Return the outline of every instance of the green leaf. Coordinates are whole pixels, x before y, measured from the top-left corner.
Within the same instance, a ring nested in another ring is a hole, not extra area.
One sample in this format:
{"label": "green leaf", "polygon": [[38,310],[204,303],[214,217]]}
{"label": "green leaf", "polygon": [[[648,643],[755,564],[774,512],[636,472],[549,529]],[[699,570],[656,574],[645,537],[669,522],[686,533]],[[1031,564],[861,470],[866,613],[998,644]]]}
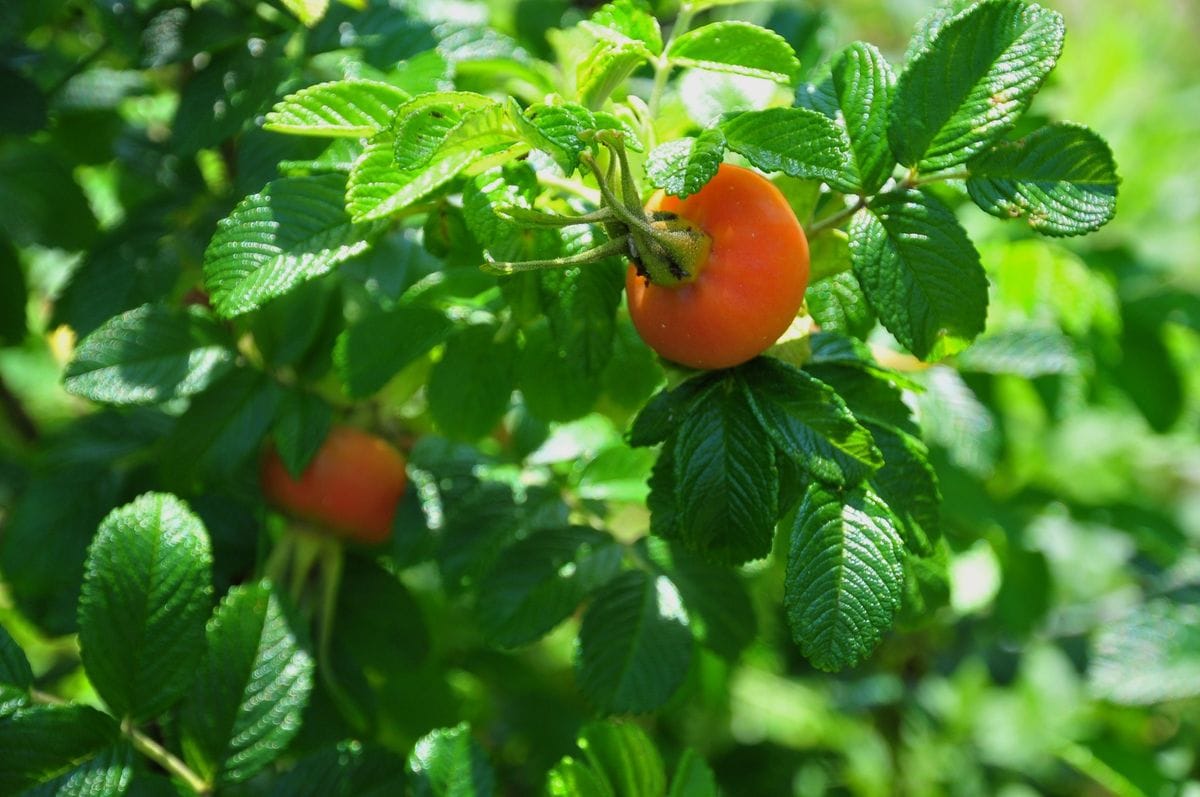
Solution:
{"label": "green leaf", "polygon": [[540,319],[523,330],[523,344],[516,360],[516,386],[520,391],[528,411],[544,422],[567,422],[587,415],[595,406],[602,390],[600,373],[585,371],[586,363],[565,349],[546,321]]}
{"label": "green leaf", "polygon": [[613,797],[611,789],[594,769],[586,764],[566,756],[547,773],[546,792],[551,797]]}
{"label": "green leaf", "polygon": [[818,112],[803,108],[773,108],[762,111],[749,111],[732,116],[721,123],[728,149],[743,155],[755,166],[766,172],[781,171],[792,177],[817,179],[832,183],[840,180],[844,164],[850,156],[844,148],[843,135],[831,120]]}
{"label": "green leaf", "polygon": [[615,578],[597,593],[584,615],[580,630],[576,665],[580,691],[594,704],[605,713],[637,713],[651,711],[663,705],[684,681],[692,656],[692,637],[679,593],[666,577],[655,577],[640,571],[626,571]]}
{"label": "green leaf", "polygon": [[176,154],[189,156],[204,148],[214,148],[233,138],[257,116],[267,111],[279,85],[289,74],[289,61],[283,55],[284,37],[275,37],[263,46],[222,47],[222,52],[215,53],[207,65],[198,70],[183,83],[174,117],[169,124],[172,135],[171,147]]}
{"label": "green leaf", "polygon": [[843,271],[810,285],[806,293],[805,300],[810,314],[823,331],[864,339],[874,327],[876,322],[875,315],[865,297],[857,279],[851,271]]}
{"label": "green leaf", "polygon": [[929,442],[947,448],[954,463],[981,478],[987,478],[994,469],[1002,442],[996,419],[988,408],[979,399],[954,368],[934,367],[922,374],[927,389],[918,396],[923,433]]}
{"label": "green leaf", "polygon": [[511,340],[496,342],[497,327],[490,324],[479,324],[458,329],[447,341],[443,355],[431,372],[427,388],[430,411],[439,428],[449,436],[465,440],[477,439],[491,432],[508,408],[514,380],[513,366],[515,353]]}
{"label": "green leaf", "polygon": [[771,437],[756,417],[751,403],[739,388],[738,379],[727,379],[719,381],[698,398],[681,422],[671,441],[678,511],[678,529],[685,546],[707,558],[734,564],[765,557],[770,551],[777,513],[778,475]]}
{"label": "green leaf", "polygon": [[188,765],[207,780],[221,785],[244,781],[281,755],[300,728],[301,716],[313,686],[313,663],[301,625],[291,616],[268,581],[235,586],[221,602],[207,628],[208,651],[198,665],[197,679],[181,711],[180,726],[183,753]]}
{"label": "green leaf", "polygon": [[797,94],[797,104],[820,112],[835,122],[843,133],[845,150],[850,156],[845,162],[840,180],[833,185],[846,191],[868,194],[874,193],[889,179],[896,162],[887,140],[888,110],[896,75],[878,48],[863,42],[855,42],[833,57],[829,76],[818,85],[810,85]]}
{"label": "green leaf", "polygon": [[871,485],[900,522],[900,531],[908,549],[922,556],[929,556],[932,546],[940,537],[940,512],[941,496],[936,472],[930,462],[928,449],[920,439],[897,429],[867,422],[867,426],[884,456],[884,466],[871,478]]}
{"label": "green leaf", "polygon": [[602,40],[597,42],[576,67],[576,86],[578,98],[583,105],[593,111],[599,110],[615,89],[622,84],[645,60],[644,47],[634,44],[625,44]]}
{"label": "green leaf", "polygon": [[698,192],[716,173],[723,160],[726,139],[720,128],[708,128],[697,137],[684,137],[659,146],[652,151],[646,161],[646,175],[651,184],[669,194],[683,198]]}
{"label": "green leaf", "polygon": [[32,787],[49,782],[100,756],[118,741],[119,733],[118,725],[112,718],[92,708],[79,705],[44,705],[21,709],[0,720],[0,794],[17,795]]}
{"label": "green leaf", "polygon": [[482,631],[490,644],[505,647],[516,647],[536,641],[573,613],[589,591],[606,582],[618,571],[622,551],[607,536],[587,527],[573,526],[537,532],[510,546],[498,557],[491,570],[479,585],[476,611]]}
{"label": "green leaf", "polygon": [[632,446],[652,446],[667,440],[711,386],[715,384],[719,377],[707,375],[701,375],[683,382],[672,389],[659,391],[641,410],[635,419],[629,433],[629,441]]}
{"label": "green leaf", "polygon": [[661,757],[653,741],[642,728],[630,722],[591,722],[582,728],[577,742],[590,766],[603,782],[606,789],[605,793],[614,797],[658,797],[666,792],[666,777]]}
{"label": "green leaf", "polygon": [[761,358],[738,368],[741,386],[751,411],[771,441],[788,457],[819,481],[838,486],[852,486],[882,465],[883,460],[869,433],[857,420],[835,390],[809,374],[777,360]]}
{"label": "green leaf", "polygon": [[999,218],[1024,218],[1034,231],[1053,236],[1079,235],[1097,230],[1111,220],[1115,212],[1119,180],[1111,151],[1105,141],[1086,127],[1067,123],[1046,125],[1017,142],[1001,142],[972,158],[968,165],[970,175],[966,184],[971,197],[980,208]]}
{"label": "green leaf", "polygon": [[962,350],[984,329],[988,303],[987,280],[977,252],[952,212],[932,196],[911,190],[882,196],[854,215],[850,229],[850,246],[854,272],[870,304],[886,328],[915,355],[924,360],[935,360]]}
{"label": "green leaf", "polygon": [[734,661],[757,635],[757,620],[746,587],[736,572],[727,567],[710,563],[679,547],[659,538],[648,538],[645,542],[648,559],[678,588],[697,640],[727,660]]}
{"label": "green leaf", "polygon": [[1056,12],[1018,0],[984,0],[940,26],[924,48],[907,65],[898,80],[891,106],[888,137],[899,163],[929,172],[963,163],[995,141],[1016,123],[1054,66],[1062,48],[1064,32],[1063,18]]}
{"label": "green leaf", "polygon": [[578,491],[579,497],[586,500],[643,504],[648,492],[647,479],[656,459],[653,451],[617,445],[601,450],[596,457],[587,463],[579,474]]}
{"label": "green leaf", "polygon": [[42,782],[38,787],[22,792],[22,797],[119,797],[127,792],[133,781],[135,770],[135,754],[131,745],[122,741],[101,750],[98,754],[80,762],[70,770],[49,781]]}
{"label": "green leaf", "polygon": [[596,119],[586,107],[575,103],[551,104],[539,103],[532,105],[522,113],[515,102],[511,100],[511,116],[531,147],[548,153],[567,176],[572,175],[578,166],[579,156],[588,146],[580,136],[583,132],[597,129]]}
{"label": "green leaf", "polygon": [[419,96],[406,103],[397,110],[391,131],[394,142],[394,167],[403,170],[414,169],[426,165],[453,131],[460,125],[468,113],[483,108],[493,107],[497,105],[496,101],[475,92],[436,92]]}
{"label": "green leaf", "polygon": [[370,314],[348,327],[339,335],[334,352],[334,360],[349,395],[358,398],[370,396],[382,388],[395,374],[445,340],[453,325],[442,313],[425,307],[412,305],[400,305],[391,310]]}
{"label": "green leaf", "polygon": [[1123,705],[1151,705],[1167,701],[1192,699],[1200,694],[1200,609],[1193,605],[1182,605],[1159,599],[1136,609],[1120,620],[1101,627],[1093,641],[1088,676],[1090,692],[1099,698]]}
{"label": "green leaf", "polygon": [[79,607],[81,657],[90,681],[115,715],[141,720],[161,714],[183,696],[192,683],[196,663],[205,649],[204,626],[212,607],[212,556],[208,535],[201,521],[179,499],[167,494],[148,493],[111,513],[101,524],[88,555]]}
{"label": "green leaf", "polygon": [[659,23],[644,3],[637,0],[615,0],[600,7],[588,21],[581,22],[580,26],[599,38],[621,46],[633,46],[640,50],[647,59],[661,54],[663,44]]}
{"label": "green leaf", "polygon": [[413,797],[489,797],[495,792],[495,776],[484,750],[472,736],[468,725],[463,723],[455,727],[434,730],[417,741],[408,759],[409,781]]}
{"label": "green leaf", "polygon": [[702,26],[675,38],[667,53],[670,62],[677,66],[690,67],[766,79],[787,85],[791,84],[800,65],[792,48],[783,37],[773,31],[743,21],[721,21]]}
{"label": "green leaf", "polygon": [[267,114],[263,125],[265,129],[287,134],[332,137],[367,138],[389,128],[397,108],[410,97],[406,92],[390,84],[371,80],[354,79],[328,82],[307,87],[284,98]]}
{"label": "green leaf", "polygon": [[1068,374],[1078,372],[1080,365],[1079,354],[1071,338],[1056,329],[1018,328],[986,335],[978,339],[957,357],[958,370],[998,374],[1015,374],[1029,379],[1051,374]]}
{"label": "green leaf", "polygon": [[326,746],[304,756],[291,769],[274,779],[269,797],[383,797],[405,793],[406,769],[404,760],[384,749],[366,746],[357,741],[343,741]]}
{"label": "green leaf", "polygon": [[228,318],[254,310],[270,299],[283,295],[302,282],[319,277],[370,246],[370,241],[381,228],[377,225],[355,224],[345,211],[346,178],[338,173],[317,176],[282,178],[267,185],[262,192],[243,199],[228,217],[222,220],[204,255],[205,282],[217,311]]}
{"label": "green leaf", "polygon": [[[950,604],[951,592],[950,572],[949,568],[951,555],[948,543],[943,537],[933,546],[930,554],[926,556],[909,554],[905,562],[905,592],[903,604],[896,623],[903,629],[917,629],[929,626],[936,622],[936,611]],[[1026,607],[1030,599],[1030,594],[1013,595],[1015,601]],[[1006,583],[1011,584],[1009,570],[1006,562],[1005,573]],[[1045,567],[1044,556],[1040,563]],[[998,605],[1001,599],[997,596]]]}
{"label": "green leaf", "polygon": [[28,297],[25,276],[15,249],[7,239],[0,237],[0,347],[20,343],[27,334],[27,315],[26,308]]}
{"label": "green leaf", "polygon": [[333,411],[327,402],[315,394],[294,388],[283,394],[272,431],[272,437],[277,451],[288,472],[298,479],[325,440],[333,420]]}
{"label": "green leaf", "polygon": [[283,392],[276,382],[261,372],[246,368],[236,370],[194,400],[165,442],[173,457],[168,466],[177,473],[227,474],[257,451],[273,420]]}
{"label": "green leaf", "polygon": [[818,668],[831,672],[860,663],[877,644],[900,608],[904,588],[903,547],[894,518],[879,496],[860,487],[838,494],[812,483],[797,514],[789,551],[784,600],[793,637],[806,657]]}
{"label": "green leaf", "polygon": [[161,403],[201,392],[227,372],[233,365],[236,355],[220,328],[202,312],[174,310],[163,305],[145,305],[110,319],[81,342],[64,374],[64,385],[69,392],[99,402],[120,405]]}
{"label": "green leaf", "polygon": [[329,0],[281,0],[282,4],[307,27],[313,27],[325,16],[329,5]]}
{"label": "green leaf", "polygon": [[690,747],[685,749],[676,768],[667,797],[719,797],[719,789],[713,772],[706,762]]}
{"label": "green leaf", "polygon": [[31,687],[33,680],[32,670],[24,652],[4,627],[0,625],[0,685],[15,687],[26,691]]}
{"label": "green leaf", "polygon": [[339,593],[331,646],[351,661],[359,676],[391,678],[400,670],[413,670],[422,666],[429,657],[431,646],[430,633],[420,604],[398,577],[373,560],[364,556],[347,554],[341,583],[347,586]]}

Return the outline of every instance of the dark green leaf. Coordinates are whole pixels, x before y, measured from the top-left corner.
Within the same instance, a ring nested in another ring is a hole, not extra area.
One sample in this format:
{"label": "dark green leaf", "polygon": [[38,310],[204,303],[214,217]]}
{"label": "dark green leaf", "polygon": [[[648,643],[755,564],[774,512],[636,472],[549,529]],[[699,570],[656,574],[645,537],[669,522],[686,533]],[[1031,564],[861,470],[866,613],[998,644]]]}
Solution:
{"label": "dark green leaf", "polygon": [[646,175],[651,184],[669,194],[683,198],[696,193],[715,175],[723,159],[725,147],[725,136],[720,128],[710,128],[701,132],[698,137],[683,137],[659,146],[652,151],[646,161]]}
{"label": "dark green leaf", "polygon": [[715,776],[708,764],[691,748],[686,748],[678,763],[667,797],[719,797],[719,791]]}
{"label": "dark green leaf", "polygon": [[751,400],[739,388],[740,379],[729,379],[718,382],[698,398],[683,418],[671,441],[679,513],[678,528],[684,545],[708,558],[734,564],[765,557],[770,551],[777,511],[778,477],[771,438],[754,413]]}
{"label": "dark green leaf", "polygon": [[991,144],[1016,123],[1054,66],[1062,48],[1064,28],[1060,14],[1022,0],[984,0],[944,23],[906,66],[897,83],[891,109],[888,135],[894,153],[902,164],[930,171],[962,163]]}
{"label": "dark green leaf", "polygon": [[615,578],[599,591],[585,613],[579,635],[577,670],[580,691],[605,713],[635,713],[651,711],[663,705],[684,681],[692,656],[692,637],[679,593],[666,577],[655,577],[640,571],[627,571]]}
{"label": "dark green leaf", "polygon": [[725,134],[727,148],[743,155],[755,166],[766,172],[781,171],[792,177],[817,179],[832,183],[840,180],[843,167],[849,156],[844,147],[843,134],[831,120],[822,114],[805,108],[772,108],[767,110],[740,113],[722,122],[720,128]]}
{"label": "dark green leaf", "polygon": [[455,727],[435,730],[418,740],[408,759],[409,781],[413,797],[489,797],[495,792],[495,776],[484,750],[471,735],[469,726],[465,722]]}
{"label": "dark green leaf", "polygon": [[321,276],[367,248],[380,226],[353,223],[345,210],[346,178],[339,174],[285,178],[270,183],[261,193],[245,198],[219,226],[205,253],[205,282],[218,312],[226,316],[237,316],[255,309],[265,302],[288,292],[302,282]]}
{"label": "dark green leaf", "polygon": [[863,42],[855,42],[832,58],[830,75],[819,84],[809,86],[797,93],[797,104],[820,112],[836,122],[845,136],[844,146],[850,157],[846,160],[841,177],[834,185],[847,191],[868,194],[875,193],[890,177],[896,161],[887,140],[888,112],[895,77],[891,67],[876,47]]}
{"label": "dark green leaf", "polygon": [[389,311],[371,314],[345,329],[339,336],[334,355],[336,365],[350,395],[354,397],[366,397],[380,390],[395,374],[442,342],[452,329],[452,323],[441,313],[423,306],[401,305]]}
{"label": "dark green leaf", "polygon": [[607,536],[586,527],[574,526],[538,532],[508,547],[498,558],[479,586],[476,612],[485,637],[493,644],[504,647],[515,647],[536,641],[573,613],[589,591],[606,582],[618,571],[622,551]]}
{"label": "dark green leaf", "polygon": [[21,690],[28,690],[33,683],[33,674],[24,652],[4,627],[0,625],[0,685],[15,687]]}
{"label": "dark green leaf", "polygon": [[809,286],[805,298],[810,314],[822,330],[862,339],[874,328],[876,320],[856,277],[849,270],[833,275]]}
{"label": "dark green leaf", "polygon": [[834,671],[860,663],[890,626],[902,600],[904,586],[903,547],[894,518],[878,495],[859,487],[839,495],[813,483],[797,513],[789,554],[784,599],[792,634],[805,656],[820,669]]}
{"label": "dark green leaf", "polygon": [[591,722],[580,731],[578,744],[593,771],[604,782],[606,793],[615,797],[658,797],[666,792],[666,777],[661,756],[648,734],[641,727],[629,722]]}
{"label": "dark green leaf", "polygon": [[193,395],[206,389],[232,367],[236,355],[219,327],[201,312],[180,312],[161,305],[145,305],[110,319],[81,342],[64,374],[64,385],[68,391],[98,402],[114,404],[155,404]]}
{"label": "dark green leaf", "polygon": [[323,399],[312,393],[294,389],[286,392],[282,397],[272,431],[272,437],[277,451],[286,468],[295,478],[299,478],[326,438],[333,421],[333,410]]}
{"label": "dark green leaf", "polygon": [[871,306],[885,326],[905,346],[922,360],[935,360],[963,349],[984,329],[988,303],[987,280],[975,248],[951,211],[931,196],[913,190],[881,196],[871,206],[856,213],[850,226],[850,246],[854,271]]}
{"label": "dark green leaf", "polygon": [[122,741],[101,750],[98,754],[80,762],[70,770],[48,781],[44,781],[37,787],[22,792],[20,797],[119,797],[127,792],[134,778],[136,757],[133,748],[126,742]]}
{"label": "dark green leaf", "polygon": [[367,747],[356,741],[345,741],[316,751],[299,760],[296,765],[275,780],[269,794],[273,797],[383,797],[405,793],[405,761],[383,749]]}
{"label": "dark green leaf", "polygon": [[443,355],[431,372],[427,388],[430,410],[439,427],[449,436],[467,440],[477,439],[491,432],[508,408],[514,384],[514,348],[511,341],[495,341],[497,327],[487,324],[459,328],[447,341]]}
{"label": "dark green leaf", "polygon": [[302,628],[288,612],[268,581],[235,586],[220,603],[207,628],[208,651],[199,664],[195,683],[181,713],[180,726],[184,758],[195,771],[209,781],[221,784],[242,782],[278,757],[299,729],[302,714],[313,685],[313,663]]}
{"label": "dark green leaf", "polygon": [[117,724],[112,718],[92,708],[78,705],[61,706],[36,706],[19,710],[6,717],[0,718],[0,794],[17,795],[37,785],[51,781],[103,754],[117,741],[119,732]]}
{"label": "dark green leaf", "polygon": [[1024,218],[1035,231],[1054,236],[1077,235],[1095,231],[1111,220],[1115,212],[1119,180],[1111,151],[1105,141],[1087,128],[1075,124],[1060,123],[1043,127],[1017,142],[1002,142],[970,159],[967,189],[975,203],[988,213],[1001,218]]}
{"label": "dark green leaf", "polygon": [[800,65],[791,47],[783,37],[772,31],[747,22],[729,20],[711,23],[689,31],[674,39],[667,52],[670,62],[676,65],[767,79],[790,85]]}
{"label": "dark green leaf", "polygon": [[936,472],[930,463],[928,449],[919,439],[900,430],[867,422],[867,426],[883,454],[885,464],[871,479],[872,486],[900,522],[899,528],[908,549],[923,556],[930,554],[932,544],[940,538],[940,508],[941,498]]}
{"label": "dark green leaf", "polygon": [[176,472],[228,473],[257,451],[273,420],[283,393],[280,387],[263,373],[248,369],[237,369],[194,400],[175,428],[167,443],[172,453],[172,459],[168,466]]}
{"label": "dark green leaf", "polygon": [[351,659],[359,671],[371,677],[387,678],[400,669],[417,670],[427,659],[431,649],[430,632],[419,604],[412,594],[396,576],[365,557],[347,554],[342,582],[346,587],[339,594],[332,644]]}
{"label": "dark green leaf", "polygon": [[27,318],[26,307],[28,296],[24,272],[15,249],[7,239],[0,237],[0,346],[15,345],[25,338],[27,331]]}
{"label": "dark green leaf", "polygon": [[172,147],[177,153],[189,155],[203,148],[213,147],[234,136],[256,116],[266,111],[289,65],[281,55],[282,38],[267,46],[230,48],[216,56],[184,84],[171,128],[173,136]]}
{"label": "dark green leaf", "polygon": [[195,664],[205,650],[204,626],[212,607],[212,555],[206,529],[189,508],[172,495],[149,493],[111,513],[101,524],[88,554],[79,608],[81,656],[90,681],[115,715],[140,720],[159,715],[184,695],[194,678]]}
{"label": "dark green leaf", "polygon": [[882,458],[869,433],[855,418],[840,396],[829,386],[805,372],[776,360],[761,358],[740,367],[739,376],[746,401],[763,429],[784,454],[819,480],[833,485],[854,485],[882,464]]}

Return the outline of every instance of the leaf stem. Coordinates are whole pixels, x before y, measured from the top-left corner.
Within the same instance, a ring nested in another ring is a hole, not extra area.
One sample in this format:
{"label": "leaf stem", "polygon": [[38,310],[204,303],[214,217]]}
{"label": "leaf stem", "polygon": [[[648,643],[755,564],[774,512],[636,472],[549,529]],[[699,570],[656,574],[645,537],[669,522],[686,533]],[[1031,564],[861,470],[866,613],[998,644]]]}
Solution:
{"label": "leaf stem", "polygon": [[593,205],[599,206],[601,202],[601,195],[599,191],[590,188],[575,181],[542,171],[538,171],[537,176],[538,182],[543,185],[578,197]]}
{"label": "leaf stem", "polygon": [[211,794],[211,785],[192,770],[180,759],[134,726],[131,720],[126,719],[121,726],[122,734],[130,740],[134,748],[158,764],[169,773],[186,783],[189,788],[200,795]]}
{"label": "leaf stem", "polygon": [[690,2],[683,2],[681,6],[675,22],[659,56],[654,60],[654,81],[648,104],[649,112],[648,116],[651,121],[657,117],[658,110],[672,67],[669,57],[670,47],[678,36],[687,32],[691,25],[695,10]]}
{"label": "leaf stem", "polygon": [[866,207],[867,201],[865,197],[859,196],[853,204],[831,215],[821,219],[812,224],[807,231],[807,237],[811,239],[829,229],[837,227],[843,222],[848,219],[861,209]]}

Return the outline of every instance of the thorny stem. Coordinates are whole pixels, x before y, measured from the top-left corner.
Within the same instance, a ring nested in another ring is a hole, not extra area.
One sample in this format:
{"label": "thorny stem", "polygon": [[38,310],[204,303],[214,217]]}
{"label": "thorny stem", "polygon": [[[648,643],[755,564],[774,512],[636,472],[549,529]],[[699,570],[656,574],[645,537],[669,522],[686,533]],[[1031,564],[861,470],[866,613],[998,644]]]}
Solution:
{"label": "thorny stem", "polygon": [[[134,748],[158,764],[166,771],[184,781],[190,789],[201,795],[211,794],[211,785],[189,767],[180,759],[137,728],[131,719],[127,718],[121,722],[120,728],[122,735],[129,739]],[[49,705],[66,705],[66,701],[54,695],[35,689],[30,689],[30,697],[37,702]]]}

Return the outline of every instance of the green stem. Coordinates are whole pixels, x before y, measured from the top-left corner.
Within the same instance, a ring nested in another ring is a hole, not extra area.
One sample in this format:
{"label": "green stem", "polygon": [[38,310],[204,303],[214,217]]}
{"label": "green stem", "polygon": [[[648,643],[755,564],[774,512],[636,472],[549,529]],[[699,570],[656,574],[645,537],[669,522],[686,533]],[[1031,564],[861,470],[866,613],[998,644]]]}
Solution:
{"label": "green stem", "polygon": [[128,738],[135,749],[159,765],[167,772],[183,781],[191,789],[199,795],[207,795],[211,793],[211,785],[192,770],[181,760],[165,748],[136,728],[128,718],[121,725],[122,734]]}
{"label": "green stem", "polygon": [[654,81],[648,104],[650,112],[648,117],[652,120],[657,118],[658,110],[672,66],[668,55],[671,46],[675,40],[679,36],[687,32],[691,25],[695,11],[691,3],[683,2],[681,6],[675,22],[660,54],[654,62]]}
{"label": "green stem", "polygon": [[853,204],[831,215],[821,219],[811,225],[807,231],[807,237],[811,239],[825,231],[837,227],[867,205],[866,198],[860,196]]}
{"label": "green stem", "polygon": [[912,182],[907,184],[911,187],[917,187],[938,182],[953,180],[964,180],[969,179],[971,175],[969,171],[965,170],[960,171],[936,173],[931,175],[915,178]]}
{"label": "green stem", "polygon": [[629,253],[629,244],[627,236],[607,241],[599,246],[575,255],[554,259],[511,262],[486,262],[480,267],[487,273],[503,276],[521,272],[555,268],[564,268],[592,263],[607,257]]}
{"label": "green stem", "polygon": [[568,216],[543,212],[518,206],[506,206],[497,209],[498,214],[509,219],[531,226],[560,227],[588,224],[603,224],[613,221],[617,218],[611,209],[605,207],[592,212],[575,216]]}
{"label": "green stem", "polygon": [[601,205],[601,196],[600,192],[583,185],[575,181],[542,171],[538,171],[537,176],[538,182],[546,187],[553,188],[561,192],[576,196],[593,205]]}

